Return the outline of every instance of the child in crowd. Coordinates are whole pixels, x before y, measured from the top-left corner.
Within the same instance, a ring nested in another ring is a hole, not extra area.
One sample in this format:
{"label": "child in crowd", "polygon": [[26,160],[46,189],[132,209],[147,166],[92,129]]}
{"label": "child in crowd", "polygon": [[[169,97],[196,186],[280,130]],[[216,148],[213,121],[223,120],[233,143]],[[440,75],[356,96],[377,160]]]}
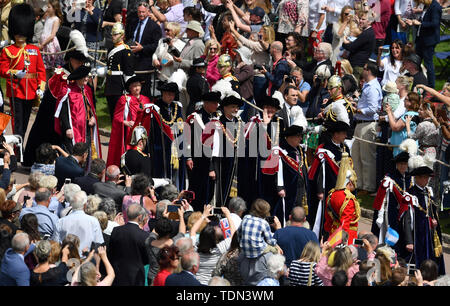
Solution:
{"label": "child in crowd", "polygon": [[43,18],[45,14],[44,10],[41,8],[38,7],[34,8],[36,19],[36,21],[34,27],[34,33],[32,41],[33,43],[38,44],[41,36],[44,29],[44,22]]}
{"label": "child in crowd", "polygon": [[383,110],[385,109],[386,105],[390,105],[391,108],[394,113],[400,104],[400,98],[398,94],[399,91],[395,82],[389,81],[381,88],[386,92],[385,98],[384,96],[382,103]]}
{"label": "child in crowd", "polygon": [[[350,42],[351,42],[355,41],[362,31],[361,30],[359,27],[352,27],[350,30],[350,36],[347,36],[346,39]],[[339,54],[339,58],[342,59],[348,58],[349,54],[349,51],[345,50],[342,46],[340,49],[341,51]]]}

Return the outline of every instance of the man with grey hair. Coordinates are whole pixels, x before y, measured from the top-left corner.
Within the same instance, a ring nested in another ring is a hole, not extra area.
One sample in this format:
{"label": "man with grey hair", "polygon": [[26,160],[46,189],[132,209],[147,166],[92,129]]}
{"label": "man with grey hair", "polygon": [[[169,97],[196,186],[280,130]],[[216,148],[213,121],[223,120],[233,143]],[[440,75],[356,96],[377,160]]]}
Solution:
{"label": "man with grey hair", "polygon": [[47,188],[41,187],[36,191],[34,200],[37,204],[36,206],[23,208],[19,217],[20,221],[25,214],[33,213],[32,214],[36,215],[38,222],[38,230],[41,236],[41,237],[48,236],[51,240],[58,241],[58,228],[57,230],[58,217],[48,209],[51,199],[51,192]]}
{"label": "man with grey hair", "polygon": [[83,191],[77,191],[71,199],[72,212],[63,218],[59,219],[57,227],[59,232],[59,242],[63,241],[67,234],[72,234],[78,236],[80,240],[80,245],[79,250],[80,256],[86,248],[89,252],[92,242],[100,244],[104,243],[102,232],[98,219],[92,216],[87,215],[84,211],[87,201],[87,194]]}
{"label": "man with grey hair", "polygon": [[[228,207],[230,211],[230,213],[235,229],[238,229],[242,221],[242,217],[247,208],[246,202],[240,197],[233,197],[229,202]],[[224,233],[224,238],[231,238],[231,237],[230,233],[225,230],[230,227],[229,226],[227,218],[222,218],[220,221],[220,226],[222,230]]]}
{"label": "man with grey hair", "polygon": [[116,274],[113,285],[116,286],[144,286],[145,282],[145,271],[144,267],[149,261],[149,257],[146,250],[145,241],[149,234],[141,229],[146,222],[147,218],[147,214],[144,208],[139,203],[132,203],[127,209],[128,223],[114,228],[111,234],[108,252],[108,256]]}
{"label": "man with grey hair", "polygon": [[198,271],[200,263],[200,258],[198,252],[190,252],[185,254],[181,258],[181,264],[183,271],[169,275],[166,279],[165,286],[202,286],[202,284],[196,279],[195,275]]}
{"label": "man with grey hair", "polygon": [[313,80],[317,70],[320,66],[325,65],[330,69],[332,76],[334,73],[334,69],[332,63],[330,59],[332,53],[332,49],[331,44],[324,42],[320,42],[316,48],[314,48],[313,59],[312,61],[307,63],[301,67],[303,71],[304,80],[310,84],[313,84]]}
{"label": "man with grey hair", "polygon": [[173,202],[177,198],[179,194],[178,190],[176,186],[172,184],[167,184],[167,185],[160,186],[158,190],[159,198],[158,200],[168,200],[171,202]]}
{"label": "man with grey hair", "polygon": [[70,184],[65,184],[63,188],[64,196],[64,202],[59,205],[57,212],[57,216],[60,218],[64,217],[72,211],[72,207],[70,205],[72,198],[75,194],[76,192],[81,191],[81,189],[79,185],[72,183],[68,183]]}
{"label": "man with grey hair", "polygon": [[90,195],[95,193],[93,186],[96,182],[101,182],[105,173],[106,165],[105,160],[98,158],[92,160],[90,168],[90,172],[84,176],[74,178],[74,183],[79,185],[83,191]]}
{"label": "man with grey hair", "polygon": [[119,185],[121,177],[119,167],[115,165],[110,165],[106,170],[106,182],[98,182],[93,184],[94,193],[98,195],[103,198],[111,198],[115,201],[116,205],[116,211],[121,211],[122,203],[124,196],[130,193],[131,189],[131,183],[132,181],[131,176],[125,176],[125,188]]}
{"label": "man with grey hair", "polygon": [[268,258],[267,262],[268,274],[264,279],[257,284],[257,286],[280,286],[279,280],[284,274],[286,270],[285,259],[284,255],[278,254],[273,254],[272,256]]}
{"label": "man with grey hair", "polygon": [[35,245],[33,244],[30,245],[28,234],[21,232],[14,235],[11,242],[12,248],[7,249],[1,263],[0,276],[0,286],[29,286],[30,282],[30,271],[24,261],[24,257],[31,253],[35,249]]}
{"label": "man with grey hair", "polygon": [[319,244],[317,237],[314,232],[309,229],[305,228],[304,224],[307,224],[305,211],[302,207],[298,206],[293,208],[289,217],[290,225],[286,227],[279,229],[274,233],[274,237],[277,241],[277,243],[281,248],[286,258],[286,265],[290,266],[291,261],[294,260],[299,259],[301,255],[306,244],[310,241],[317,242],[315,243]]}

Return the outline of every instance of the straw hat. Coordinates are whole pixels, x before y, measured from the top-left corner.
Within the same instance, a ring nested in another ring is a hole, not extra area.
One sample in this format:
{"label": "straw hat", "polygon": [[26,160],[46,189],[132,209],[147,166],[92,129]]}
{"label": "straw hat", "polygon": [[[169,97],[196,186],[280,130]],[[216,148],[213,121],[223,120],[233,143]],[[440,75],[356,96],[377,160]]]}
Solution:
{"label": "straw hat", "polygon": [[392,93],[398,93],[399,91],[395,82],[391,81],[388,81],[382,88],[385,92]]}

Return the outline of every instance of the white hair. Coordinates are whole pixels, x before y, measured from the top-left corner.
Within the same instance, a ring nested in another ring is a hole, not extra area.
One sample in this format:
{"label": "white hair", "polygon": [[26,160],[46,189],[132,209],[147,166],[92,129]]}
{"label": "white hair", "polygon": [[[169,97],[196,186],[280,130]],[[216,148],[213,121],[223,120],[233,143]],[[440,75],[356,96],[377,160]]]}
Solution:
{"label": "white hair", "polygon": [[81,191],[81,187],[79,185],[72,183],[64,185],[64,193],[65,201],[69,203],[73,202],[72,201],[72,198],[76,192]]}
{"label": "white hair", "polygon": [[11,245],[12,249],[16,252],[22,253],[20,252],[25,252],[30,243],[29,237],[27,233],[21,232],[14,235],[13,239],[12,237]]}
{"label": "white hair", "polygon": [[72,207],[73,210],[83,210],[84,208],[84,206],[87,202],[87,197],[86,192],[82,191],[78,191],[73,195],[72,200],[70,203]]}
{"label": "white hair", "polygon": [[208,284],[208,286],[231,286],[230,282],[226,279],[219,276],[215,276],[211,278]]}
{"label": "white hair", "polygon": [[270,256],[268,260],[267,261],[267,266],[270,273],[271,274],[274,276],[275,276],[280,272],[284,270],[285,261],[285,257],[283,255],[277,254],[273,254],[275,255]]}
{"label": "white hair", "polygon": [[324,53],[326,58],[329,59],[332,53],[332,47],[330,43],[322,42],[320,44],[319,42],[318,48],[320,48]]}
{"label": "white hair", "polygon": [[435,282],[434,286],[450,286],[450,275],[443,275],[439,277],[438,277],[436,281]]}

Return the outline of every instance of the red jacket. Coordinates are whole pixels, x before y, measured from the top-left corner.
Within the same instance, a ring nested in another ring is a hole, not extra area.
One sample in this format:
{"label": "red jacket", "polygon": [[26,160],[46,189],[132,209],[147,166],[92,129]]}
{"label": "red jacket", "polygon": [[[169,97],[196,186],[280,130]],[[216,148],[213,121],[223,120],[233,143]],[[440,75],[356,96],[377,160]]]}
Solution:
{"label": "red jacket", "polygon": [[[359,204],[354,195],[348,189],[336,190],[332,189],[329,194],[326,201],[326,207],[324,229],[331,236],[338,227],[343,223],[343,229],[349,234],[348,243],[349,245],[353,243],[354,238],[357,238],[358,222],[361,215]],[[330,205],[335,214],[329,208]]]}
{"label": "red jacket", "polygon": [[[0,58],[0,76],[6,78],[7,86],[7,97],[12,98],[10,71],[22,70],[25,68],[24,61],[24,56],[27,57],[30,63],[26,71],[28,75],[24,78],[20,79],[13,79],[14,89],[14,97],[25,100],[34,100],[36,97],[36,92],[38,85],[43,92],[45,88],[46,76],[45,68],[39,48],[34,45],[27,44],[23,49],[13,45],[3,48]],[[18,58],[14,58],[19,52],[23,52]]]}
{"label": "red jacket", "polygon": [[[128,149],[126,141],[129,137],[128,136],[132,130],[128,127],[124,126],[124,113],[126,105],[126,96],[121,96],[117,103],[114,114],[112,124],[111,133],[108,152],[107,163],[106,162],[107,167],[111,165],[115,165],[120,167],[120,158]],[[137,117],[137,113],[139,109],[143,109],[145,104],[149,104],[151,103],[148,97],[141,95],[139,100],[135,97],[131,95],[127,95],[130,99],[128,107],[128,113],[126,121],[136,121]]]}
{"label": "red jacket", "polygon": [[374,30],[376,39],[385,39],[386,35],[386,29],[390,19],[391,15],[391,4],[390,0],[380,0],[379,3],[380,16],[376,16],[378,21],[372,23],[372,27]]}

